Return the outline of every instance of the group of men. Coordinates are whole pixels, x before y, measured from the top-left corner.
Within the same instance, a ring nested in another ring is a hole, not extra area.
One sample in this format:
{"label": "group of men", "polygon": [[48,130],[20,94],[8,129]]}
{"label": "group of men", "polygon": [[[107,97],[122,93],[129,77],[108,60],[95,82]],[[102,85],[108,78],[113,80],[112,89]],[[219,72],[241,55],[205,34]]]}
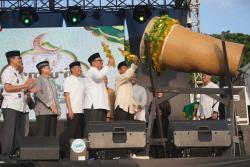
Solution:
{"label": "group of men", "polygon": [[[81,65],[79,61],[72,62],[69,66],[71,75],[64,80],[64,93],[67,110],[67,121],[68,125],[66,131],[67,139],[61,143],[67,149],[69,145],[69,139],[83,137],[85,126],[89,121],[104,121],[112,119],[117,120],[138,120],[145,121],[145,107],[147,100],[146,90],[142,87],[136,84],[136,76],[135,71],[140,60],[134,59],[130,68],[125,62],[119,63],[117,67],[119,72],[116,78],[114,91],[107,86],[108,80],[106,76],[115,62],[114,58],[110,56],[106,66],[103,66],[103,60],[98,52],[88,57],[88,62],[90,63],[90,67],[82,79]],[[10,51],[6,53],[8,65],[3,71],[1,78],[3,86],[3,102],[1,107],[4,119],[4,136],[2,144],[2,155],[7,157],[10,155],[15,154],[20,144],[20,139],[25,136],[25,128],[27,121],[27,116],[26,112],[29,108],[34,109],[36,115],[37,131],[37,136],[56,136],[57,120],[61,114],[56,86],[51,79],[52,71],[48,61],[43,61],[37,64],[36,67],[40,75],[37,79],[25,79],[22,73],[23,69],[22,59],[19,51]],[[34,102],[31,106],[32,99],[29,94],[34,92]]]}
{"label": "group of men", "polygon": [[[118,71],[115,82],[115,91],[108,87],[108,80],[106,76],[115,62],[114,57],[109,57],[107,65],[103,66],[103,60],[98,52],[88,57],[88,62],[90,63],[90,67],[82,79],[82,74],[81,65],[79,61],[72,62],[69,66],[71,75],[64,80],[64,93],[67,110],[67,118],[66,139],[60,142],[64,150],[65,157],[69,156],[69,140],[72,138],[79,138],[84,137],[87,125],[89,121],[123,120],[135,120],[146,121],[145,114],[145,107],[147,103],[147,95],[144,87],[137,85],[135,72],[139,63],[139,59],[134,59],[130,67],[124,61],[119,63],[117,67]],[[2,155],[8,157],[16,152],[20,144],[20,139],[27,134],[27,120],[28,116],[27,112],[29,109],[34,109],[36,115],[37,129],[36,131],[38,136],[56,136],[57,119],[60,117],[61,113],[56,86],[51,79],[52,71],[48,61],[39,62],[36,67],[40,75],[38,78],[26,79],[23,74],[23,65],[20,51],[10,51],[6,53],[8,65],[3,71],[1,77],[3,86],[3,90],[2,94],[4,98],[1,107],[4,120],[4,132],[2,146]],[[200,104],[197,113],[198,119],[218,119],[218,103],[214,100],[206,95],[201,95]],[[218,88],[211,80],[211,76],[207,75],[203,75],[203,88]],[[166,116],[167,118],[171,111],[169,103],[162,105],[162,111],[166,110]],[[34,93],[34,102],[30,95],[30,93]]]}

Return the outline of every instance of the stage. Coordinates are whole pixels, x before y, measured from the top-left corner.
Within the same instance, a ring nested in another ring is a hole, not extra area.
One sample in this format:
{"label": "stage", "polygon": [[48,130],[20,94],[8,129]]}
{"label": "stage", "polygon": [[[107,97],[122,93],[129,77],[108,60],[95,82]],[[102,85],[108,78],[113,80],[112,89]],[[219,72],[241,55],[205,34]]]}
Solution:
{"label": "stage", "polygon": [[192,166],[198,167],[196,166],[203,167],[213,167],[217,166],[224,167],[245,167],[249,166],[250,162],[250,158],[249,156],[247,157],[215,157],[199,158],[201,157],[195,158],[177,158],[161,159],[139,160],[131,159],[109,160],[99,160],[77,161],[24,161],[8,163],[0,163],[0,167],[118,167],[116,166],[123,167],[154,167],[173,166],[171,167],[177,166],[194,167]]}

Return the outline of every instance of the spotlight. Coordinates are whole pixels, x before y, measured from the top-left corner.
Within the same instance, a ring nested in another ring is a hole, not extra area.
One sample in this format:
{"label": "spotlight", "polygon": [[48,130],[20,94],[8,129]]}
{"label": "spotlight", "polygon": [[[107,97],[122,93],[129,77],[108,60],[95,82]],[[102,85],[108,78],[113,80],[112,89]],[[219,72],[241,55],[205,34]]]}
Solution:
{"label": "spotlight", "polygon": [[96,20],[97,20],[101,17],[100,10],[96,9],[96,11],[95,9],[92,15],[92,17]]}
{"label": "spotlight", "polygon": [[124,8],[120,8],[117,12],[116,15],[118,18],[123,19],[125,16],[125,9]]}
{"label": "spotlight", "polygon": [[86,16],[85,12],[80,8],[82,7],[76,6],[71,6],[73,7],[69,7],[66,12],[65,15],[65,21],[70,25],[76,25],[80,23]]}
{"label": "spotlight", "polygon": [[37,13],[33,8],[29,7],[22,7],[24,8],[20,8],[19,15],[19,20],[23,25],[27,26],[31,26],[31,25],[39,20],[39,17]]}
{"label": "spotlight", "polygon": [[149,5],[139,5],[135,6],[135,7],[133,11],[133,19],[137,22],[142,24],[143,23],[147,21],[147,19],[149,19],[152,14],[152,13],[149,7],[147,6]]}

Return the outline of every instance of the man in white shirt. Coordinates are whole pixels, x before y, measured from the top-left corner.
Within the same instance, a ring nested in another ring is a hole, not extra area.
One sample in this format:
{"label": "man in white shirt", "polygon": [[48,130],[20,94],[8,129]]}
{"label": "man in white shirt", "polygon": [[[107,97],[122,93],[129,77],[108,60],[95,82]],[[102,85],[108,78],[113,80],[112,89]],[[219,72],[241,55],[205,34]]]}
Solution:
{"label": "man in white shirt", "polygon": [[25,116],[24,112],[26,104],[24,93],[34,84],[35,80],[33,79],[29,79],[25,82],[17,70],[23,66],[22,59],[20,55],[20,51],[10,51],[6,53],[8,65],[4,70],[1,77],[3,86],[3,92],[2,94],[4,98],[2,105],[2,110],[4,121],[4,125],[3,130],[4,132],[2,146],[2,155],[7,158],[9,155],[14,154],[16,150],[19,146],[20,138],[25,135]]}
{"label": "man in white shirt", "polygon": [[82,72],[81,67],[81,65],[79,61],[75,61],[70,64],[69,67],[71,74],[71,76],[65,79],[64,84],[64,94],[66,103],[67,111],[67,125],[66,134],[67,136],[63,144],[65,155],[63,156],[68,157],[69,157],[70,147],[70,139],[82,138],[83,137],[84,127],[84,116],[83,109],[84,103],[83,105],[84,99],[84,92],[85,88],[83,80],[83,78],[80,78]]}
{"label": "man in white shirt", "polygon": [[[199,108],[198,106],[197,115],[198,119],[204,120],[205,119],[210,119],[217,120],[218,118],[218,112],[219,102],[216,100],[212,98],[205,94],[201,94],[200,99]],[[212,76],[205,74],[203,74],[202,78],[203,84],[202,88],[219,88],[218,85],[217,85],[211,81],[212,77]]]}
{"label": "man in white shirt", "polygon": [[131,77],[131,81],[133,88],[133,97],[137,104],[137,110],[138,110],[135,114],[134,120],[138,120],[146,122],[146,117],[145,119],[146,112],[145,114],[145,109],[147,102],[147,96],[145,88],[137,84],[137,75],[136,73]]}
{"label": "man in white shirt", "polygon": [[84,102],[84,110],[85,114],[86,122],[91,121],[105,121],[106,119],[106,114],[109,109],[109,101],[107,92],[104,80],[105,75],[109,72],[110,67],[114,64],[114,59],[112,56],[110,57],[107,65],[103,67],[103,61],[100,56],[99,53],[95,53],[88,58],[88,61],[91,65],[89,69],[86,73],[86,79],[85,86],[86,86]]}
{"label": "man in white shirt", "polygon": [[132,85],[130,81],[130,79],[136,70],[139,62],[138,59],[134,59],[132,65],[131,63],[131,67],[129,69],[125,61],[122,62],[118,64],[118,70],[119,72],[117,76],[116,75],[115,86],[116,97],[115,104],[115,120],[134,120],[134,115],[136,111],[136,105],[137,105],[134,99],[133,98],[133,90]]}

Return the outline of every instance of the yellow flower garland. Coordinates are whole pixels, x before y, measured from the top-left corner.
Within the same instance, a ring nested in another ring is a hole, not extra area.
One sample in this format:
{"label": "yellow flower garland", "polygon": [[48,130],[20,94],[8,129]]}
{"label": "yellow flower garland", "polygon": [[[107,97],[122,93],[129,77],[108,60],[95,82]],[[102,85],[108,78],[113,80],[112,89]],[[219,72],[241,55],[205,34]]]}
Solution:
{"label": "yellow flower garland", "polygon": [[125,58],[127,61],[131,62],[136,59],[138,59],[138,57],[136,55],[132,54],[128,51],[126,51],[120,48],[118,48],[118,49]]}
{"label": "yellow flower garland", "polygon": [[[160,55],[164,41],[166,37],[169,33],[171,29],[175,24],[179,24],[179,21],[171,18],[167,16],[162,16],[157,20],[156,20],[152,28],[149,33],[149,43],[150,51],[149,55],[151,55],[153,63],[154,64],[153,67],[156,71],[160,72],[162,69],[158,61],[158,59]],[[144,59],[146,58],[145,56]]]}
{"label": "yellow flower garland", "polygon": [[[107,58],[113,57],[112,53],[109,47],[109,45],[103,42],[102,43],[103,50],[106,55]],[[115,63],[111,66],[115,67],[115,64],[117,63]]]}

